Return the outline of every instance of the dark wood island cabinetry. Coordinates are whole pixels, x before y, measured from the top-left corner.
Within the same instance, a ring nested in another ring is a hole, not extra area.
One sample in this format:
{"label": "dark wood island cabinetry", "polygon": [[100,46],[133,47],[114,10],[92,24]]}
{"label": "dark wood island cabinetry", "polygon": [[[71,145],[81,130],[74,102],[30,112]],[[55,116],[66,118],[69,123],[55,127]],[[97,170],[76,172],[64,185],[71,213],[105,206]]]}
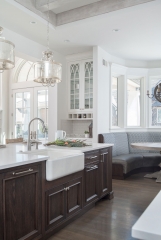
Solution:
{"label": "dark wood island cabinetry", "polygon": [[22,239],[20,240],[29,239],[39,239],[42,235],[42,225],[41,221],[42,213],[42,163],[36,163],[38,164],[33,164],[21,166],[3,170],[0,171],[0,240],[15,240]]}
{"label": "dark wood island cabinetry", "polygon": [[0,170],[0,240],[19,240],[46,239],[62,228],[73,220],[87,211],[95,204],[95,202],[104,197],[111,199],[113,197],[112,186],[112,156],[111,152],[112,147],[108,147],[85,152],[85,166],[84,170],[52,181],[46,181],[46,162],[44,161],[12,168]]}

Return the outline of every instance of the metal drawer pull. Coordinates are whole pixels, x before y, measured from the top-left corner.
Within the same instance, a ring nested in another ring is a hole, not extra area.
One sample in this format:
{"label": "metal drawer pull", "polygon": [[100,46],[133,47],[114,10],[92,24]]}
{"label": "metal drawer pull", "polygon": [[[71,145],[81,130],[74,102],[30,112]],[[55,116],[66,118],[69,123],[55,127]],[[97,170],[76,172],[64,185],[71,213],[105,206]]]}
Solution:
{"label": "metal drawer pull", "polygon": [[98,157],[96,156],[92,156],[94,157],[89,157],[86,159],[94,159]]}
{"label": "metal drawer pull", "polygon": [[104,157],[104,156],[109,153],[108,152],[100,154],[100,155],[103,156],[103,159],[99,161],[102,163],[104,162]]}
{"label": "metal drawer pull", "polygon": [[101,156],[108,154],[108,152],[104,153],[102,153]]}
{"label": "metal drawer pull", "polygon": [[13,175],[17,175],[25,173],[32,172],[34,170],[30,168],[30,169],[25,171],[19,172],[17,173],[13,172]]}
{"label": "metal drawer pull", "polygon": [[99,166],[95,165],[91,167],[87,167],[87,172],[97,169],[99,168],[97,167]]}

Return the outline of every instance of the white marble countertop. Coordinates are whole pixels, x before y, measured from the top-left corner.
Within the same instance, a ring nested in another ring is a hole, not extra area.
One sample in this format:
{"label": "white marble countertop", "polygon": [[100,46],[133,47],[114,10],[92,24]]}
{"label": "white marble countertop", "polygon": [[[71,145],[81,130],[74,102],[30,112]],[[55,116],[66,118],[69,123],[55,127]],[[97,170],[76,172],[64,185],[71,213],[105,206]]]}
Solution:
{"label": "white marble countertop", "polygon": [[139,239],[146,240],[160,240],[161,238],[161,190],[158,194],[144,212],[132,228],[132,237]]}
{"label": "white marble countertop", "polygon": [[[43,161],[48,159],[48,156],[44,156],[36,154],[22,154],[18,152],[23,151],[23,152],[27,151],[27,145],[22,143],[12,143],[6,145],[6,148],[0,148],[0,170],[3,169],[9,168],[36,162]],[[48,148],[49,149],[51,148],[61,150],[78,150],[84,153],[85,152],[95,150],[102,148],[113,146],[113,144],[95,143],[94,143],[90,145],[92,146],[82,147],[73,147],[67,148],[69,147],[64,147],[54,146],[46,147],[42,145],[39,145],[39,149],[44,149]],[[35,147],[32,147],[32,150],[35,150]]]}
{"label": "white marble countertop", "polygon": [[[22,151],[26,151],[27,149],[26,144],[18,143],[12,143],[6,145],[6,148],[0,148],[0,170],[8,168],[13,167],[19,166],[32,163],[37,162],[43,161],[48,159],[48,157],[47,156],[43,156],[27,154],[20,154],[17,152]],[[43,148],[43,144],[42,147],[40,148]]]}
{"label": "white marble countertop", "polygon": [[152,150],[161,151],[161,143],[159,142],[143,142],[141,143],[131,143],[131,146],[134,148],[148,150]]}

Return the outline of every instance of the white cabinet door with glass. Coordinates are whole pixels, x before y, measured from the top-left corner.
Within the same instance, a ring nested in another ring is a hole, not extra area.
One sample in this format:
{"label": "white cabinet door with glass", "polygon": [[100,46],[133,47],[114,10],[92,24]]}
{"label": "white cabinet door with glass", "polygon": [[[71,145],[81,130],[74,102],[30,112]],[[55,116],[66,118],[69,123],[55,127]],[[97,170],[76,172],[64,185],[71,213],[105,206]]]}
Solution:
{"label": "white cabinet door with glass", "polygon": [[[28,135],[28,124],[30,120],[36,117],[42,118],[44,122],[47,127],[48,127],[48,90],[45,88],[39,87],[35,87],[33,88],[29,88],[23,89],[13,90],[13,137],[16,138],[23,137],[23,139],[27,139]],[[34,138],[39,139],[44,139],[48,137],[47,134],[42,132],[42,127],[40,122],[38,121],[34,121],[31,125],[31,131],[36,134],[34,134]]]}
{"label": "white cabinet door with glass", "polygon": [[93,61],[91,59],[85,60],[74,62],[70,62],[68,66],[69,72],[68,79],[69,77],[69,113],[74,114],[75,114],[76,118],[82,115],[80,114],[90,114],[86,116],[88,117],[89,115],[91,119],[92,116],[93,115],[89,113],[92,113],[93,107]]}

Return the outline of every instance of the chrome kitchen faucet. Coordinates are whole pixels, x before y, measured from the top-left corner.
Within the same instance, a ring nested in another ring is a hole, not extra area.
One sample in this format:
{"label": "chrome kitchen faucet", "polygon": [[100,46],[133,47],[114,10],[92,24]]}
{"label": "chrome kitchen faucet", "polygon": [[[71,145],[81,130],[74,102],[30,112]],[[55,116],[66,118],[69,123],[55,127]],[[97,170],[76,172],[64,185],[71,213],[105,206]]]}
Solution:
{"label": "chrome kitchen faucet", "polygon": [[[29,122],[28,127],[28,136],[27,147],[28,151],[31,151],[31,147],[30,132],[30,127],[31,123],[35,120],[39,120],[42,124],[43,127],[42,132],[46,132],[47,131],[43,120],[40,118],[34,118]],[[37,149],[38,147],[38,142],[36,143],[37,145]]]}

